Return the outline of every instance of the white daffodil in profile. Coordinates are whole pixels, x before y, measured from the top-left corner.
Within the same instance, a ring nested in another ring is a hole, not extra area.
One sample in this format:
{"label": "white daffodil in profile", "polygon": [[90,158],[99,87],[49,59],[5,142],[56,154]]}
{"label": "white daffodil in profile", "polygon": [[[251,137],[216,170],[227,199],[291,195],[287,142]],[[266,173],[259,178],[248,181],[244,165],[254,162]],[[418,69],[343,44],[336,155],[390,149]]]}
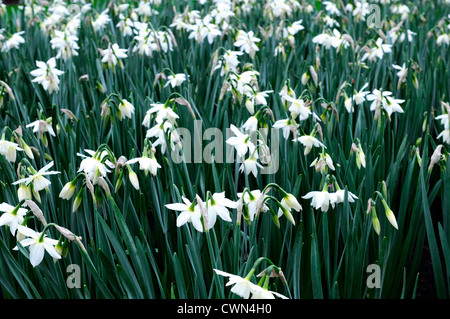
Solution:
{"label": "white daffodil in profile", "polygon": [[225,140],[227,144],[234,146],[237,152],[238,156],[243,157],[244,157],[249,150],[251,154],[255,149],[255,145],[250,141],[250,137],[249,134],[244,134],[236,127],[232,123],[230,127],[231,131],[236,135]]}
{"label": "white daffodil in profile", "polygon": [[40,61],[36,61],[36,66],[39,68],[30,72],[31,75],[35,77],[31,82],[36,82],[42,85],[44,89],[51,94],[55,91],[59,91],[59,84],[60,82],[58,76],[62,75],[65,72],[56,69],[56,60],[54,56],[46,62]]}
{"label": "white daffodil in profile", "polygon": [[364,91],[364,89],[366,89],[368,87],[369,83],[365,83],[357,93],[356,89],[353,96],[353,100],[355,101],[356,105],[360,105],[361,104],[365,101],[365,96],[371,91]]}
{"label": "white daffodil in profile", "polygon": [[332,170],[335,170],[335,168],[332,160],[329,154],[325,153],[322,153],[311,163],[310,167],[312,167],[314,166],[317,172],[326,172],[326,168],[328,167]]}
{"label": "white daffodil in profile", "polygon": [[14,49],[18,49],[21,43],[22,44],[26,42],[22,36],[25,32],[26,31],[19,31],[21,32],[17,32],[11,35],[11,37],[9,38],[2,44],[1,49],[2,52],[7,52],[14,48]]}
{"label": "white daffodil in profile", "polygon": [[[19,225],[17,230],[22,234],[28,237],[20,241],[20,244],[24,247],[30,246],[30,253],[29,258],[32,265],[34,267],[38,266],[42,261],[44,257],[45,251],[52,257],[55,259],[61,259],[61,255],[56,251],[55,246],[58,242],[58,240],[52,239],[47,237],[41,233],[37,233],[37,232],[25,226]],[[12,249],[14,250],[18,250],[17,246]]]}
{"label": "white daffodil in profile", "polygon": [[111,169],[115,168],[114,164],[108,159],[104,160],[108,153],[106,150],[100,153],[91,150],[85,149],[85,152],[92,156],[90,157],[83,154],[78,153],[76,155],[84,158],[80,164],[78,172],[84,171],[84,172],[92,182],[94,184],[96,184],[98,179],[100,176],[104,177],[107,173],[111,172],[107,167]]}
{"label": "white daffodil in profile", "polygon": [[[288,193],[283,197],[281,201],[281,205],[290,212],[292,210],[290,209],[294,209],[297,213],[298,212],[303,209],[302,208],[296,197],[291,194]],[[280,208],[279,207],[278,213],[278,217],[281,217],[284,213],[282,209]]]}
{"label": "white daffodil in profile", "polygon": [[249,299],[251,293],[262,289],[263,288],[251,282],[250,279],[252,272],[245,278],[216,269],[213,270],[219,275],[229,278],[228,283],[227,281],[226,286],[231,286],[232,284],[231,292],[245,299]]}
{"label": "white daffodil in profile", "polygon": [[151,108],[147,111],[143,121],[142,125],[148,128],[150,127],[150,123],[151,117],[155,112],[156,114],[156,120],[157,122],[161,122],[167,119],[169,122],[174,123],[179,117],[173,110],[171,107],[165,104],[161,103],[154,103],[150,104]]}
{"label": "white daffodil in profile", "polygon": [[402,66],[398,65],[392,65],[393,68],[397,70],[399,70],[396,74],[399,78],[399,83],[407,82],[406,81],[407,76],[408,72],[408,68],[405,65],[405,63],[403,63]]}
{"label": "white daffodil in profile", "polygon": [[242,126],[242,128],[246,131],[252,132],[257,130],[258,128],[258,119],[256,116],[252,116],[247,119],[247,120]]}
{"label": "white daffodil in profile", "polygon": [[4,155],[9,162],[14,163],[16,160],[17,155],[17,151],[23,151],[23,149],[19,147],[17,143],[12,142],[5,140],[3,136],[0,142],[0,154]]}
{"label": "white daffodil in profile", "polygon": [[156,176],[158,167],[159,168],[161,168],[160,164],[157,161],[154,155],[152,153],[151,157],[148,157],[146,151],[144,151],[143,156],[128,160],[125,164],[133,164],[138,162],[139,164],[139,169],[144,171],[147,176],[148,172],[149,172],[154,176]]}
{"label": "white daffodil in profile", "polygon": [[48,187],[51,183],[48,179],[43,176],[59,174],[61,172],[57,171],[47,171],[54,165],[53,161],[46,165],[38,171],[37,172],[33,169],[31,167],[28,169],[31,169],[33,175],[24,178],[12,183],[12,185],[15,185],[23,183],[27,186],[31,183],[33,183],[33,188],[35,192],[38,192],[44,189],[48,188]]}
{"label": "white daffodil in profile", "polygon": [[166,86],[171,85],[172,88],[174,88],[181,85],[185,80],[186,82],[186,75],[182,73],[177,73],[179,74],[173,74],[168,76],[167,78],[168,80],[164,86],[164,87],[168,87]]}
{"label": "white daffodil in profile", "polygon": [[107,8],[99,14],[97,18],[94,20],[92,20],[92,24],[93,28],[95,31],[99,31],[103,29],[107,23],[108,23],[112,20],[111,19],[108,14],[109,10],[108,8]]}
{"label": "white daffodil in profile", "polygon": [[191,202],[186,198],[182,195],[182,201],[185,203],[181,203],[165,204],[166,208],[177,211],[182,211],[178,216],[176,222],[178,228],[187,223],[191,222],[196,230],[203,233],[203,226],[201,218],[202,216],[199,206]]}
{"label": "white daffodil in profile", "polygon": [[56,136],[56,135],[53,129],[51,122],[50,123],[47,121],[39,119],[25,126],[28,128],[33,128],[33,132],[39,134],[37,135],[41,138],[43,138],[43,133],[47,132],[52,136]]}
{"label": "white daffodil in profile", "polygon": [[316,138],[312,135],[304,135],[293,140],[295,141],[299,141],[304,147],[305,145],[304,155],[310,154],[309,153],[313,147],[322,147],[326,148],[327,147]]}
{"label": "white daffodil in profile", "polygon": [[277,292],[271,291],[268,290],[263,288],[264,287],[256,286],[262,289],[257,289],[253,290],[251,299],[275,299],[275,296],[281,299],[289,299],[289,298]]}
{"label": "white daffodil in profile", "polygon": [[242,30],[239,30],[237,34],[237,38],[235,42],[234,41],[234,46],[239,47],[240,51],[249,54],[249,55],[252,59],[259,50],[257,43],[261,41],[260,39],[254,36],[254,32],[253,31],[249,31],[248,33]]}
{"label": "white daffodil in profile", "polygon": [[311,205],[312,206],[317,210],[320,208],[322,212],[327,212],[329,208],[330,204],[334,209],[335,204],[337,200],[337,196],[333,193],[329,193],[326,189],[321,191],[312,191],[301,197],[304,199],[308,199],[312,198]]}
{"label": "white daffodil in profile", "polygon": [[[333,194],[336,196],[336,200],[335,203],[343,203],[344,201],[345,194],[345,190],[338,190]],[[358,197],[352,193],[350,192],[348,192],[348,202],[352,203],[355,202],[356,199],[358,199]]]}
{"label": "white daffodil in profile", "polygon": [[232,222],[229,211],[229,208],[237,208],[238,203],[226,198],[225,195],[225,191],[220,193],[214,193],[208,200],[206,204],[207,208],[208,216],[208,230],[214,226],[217,216],[221,217],[225,221]]}
{"label": "white daffodil in profile", "polygon": [[289,111],[290,111],[293,118],[294,120],[298,117],[300,121],[302,121],[308,119],[312,112],[311,112],[310,108],[306,106],[304,101],[303,99],[299,99],[293,98],[288,95],[284,95],[286,96],[283,96],[286,101],[291,102],[291,104],[289,107]]}
{"label": "white daffodil in profile", "polygon": [[122,61],[120,60],[128,57],[126,53],[128,51],[125,49],[121,49],[117,43],[112,44],[112,46],[110,42],[107,49],[99,51],[103,57],[101,61],[103,63],[107,63],[108,67],[112,67],[117,65],[119,62],[119,67],[123,67]]}
{"label": "white daffodil in profile", "polygon": [[[249,192],[245,192],[245,194],[243,198],[243,204],[244,202],[247,206],[250,221],[253,221],[257,213],[258,199],[262,196],[262,192],[257,189]],[[265,212],[269,210],[269,208],[265,203],[262,207],[261,212]],[[242,193],[237,193],[238,198],[242,198]]]}
{"label": "white daffodil in profile", "polygon": [[3,213],[0,218],[0,226],[4,226],[5,225],[9,226],[11,233],[14,237],[19,224],[20,225],[21,225],[27,212],[27,209],[22,208],[19,206],[15,207],[6,203],[1,203],[0,206],[0,212],[4,212]]}
{"label": "white daffodil in profile", "polygon": [[288,139],[291,132],[292,131],[296,130],[299,126],[298,124],[294,124],[294,121],[290,118],[286,118],[288,119],[284,119],[276,121],[273,125],[273,128],[282,129],[282,132],[283,136],[286,140]]}
{"label": "white daffodil in profile", "polygon": [[255,150],[241,165],[239,169],[241,173],[245,172],[248,176],[250,173],[253,174],[256,178],[258,173],[258,168],[262,169],[264,167],[259,163],[258,162],[258,154]]}
{"label": "white daffodil in profile", "polygon": [[125,117],[127,117],[131,119],[133,114],[134,114],[135,109],[133,105],[125,99],[122,99],[118,107],[119,109],[118,116],[119,120],[121,120]]}

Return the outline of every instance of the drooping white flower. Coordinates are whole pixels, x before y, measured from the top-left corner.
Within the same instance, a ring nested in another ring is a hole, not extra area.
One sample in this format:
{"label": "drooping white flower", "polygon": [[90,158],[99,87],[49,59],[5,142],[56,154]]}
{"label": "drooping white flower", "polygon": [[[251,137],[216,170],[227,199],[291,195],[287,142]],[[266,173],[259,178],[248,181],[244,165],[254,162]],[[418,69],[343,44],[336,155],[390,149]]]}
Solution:
{"label": "drooping white flower", "polygon": [[48,164],[32,175],[12,183],[12,185],[15,185],[23,183],[27,186],[31,183],[33,183],[33,187],[34,191],[38,192],[44,189],[48,188],[48,187],[51,183],[48,179],[43,176],[45,176],[59,174],[61,173],[58,171],[47,171],[54,165],[53,161]]}
{"label": "drooping white flower", "polygon": [[13,34],[2,44],[1,49],[2,52],[7,52],[14,48],[14,49],[18,49],[20,45],[21,44],[25,43],[25,41],[23,37],[21,35],[25,33],[25,31],[21,31]]}
{"label": "drooping white flower", "polygon": [[52,48],[58,51],[56,58],[62,57],[64,61],[74,56],[79,56],[77,51],[79,48],[78,43],[77,45],[78,38],[77,36],[64,31],[55,30],[54,35],[50,42],[52,46]]}
{"label": "drooping white flower", "polygon": [[242,30],[239,30],[237,34],[237,38],[235,42],[234,41],[234,46],[239,47],[240,51],[244,52],[250,55],[251,58],[253,58],[259,49],[257,45],[258,42],[260,42],[260,39],[254,36],[254,32],[253,31],[249,31],[248,33]]}
{"label": "drooping white flower", "polygon": [[105,177],[107,173],[111,172],[107,167],[111,169],[115,168],[114,164],[108,159],[105,159],[108,153],[106,150],[100,153],[91,150],[85,149],[85,152],[92,156],[90,157],[83,154],[77,153],[77,155],[84,158],[81,162],[78,172],[82,171],[86,174],[93,184],[96,184],[98,179],[100,176]]}
{"label": "drooping white flower", "polygon": [[159,164],[154,156],[148,157],[146,155],[144,151],[144,155],[142,157],[138,157],[127,161],[126,164],[140,163],[139,164],[139,169],[144,171],[147,174],[149,172],[154,176],[156,176],[158,167],[159,168],[161,168],[160,164]]}
{"label": "drooping white flower", "polygon": [[0,206],[0,212],[4,212],[3,213],[0,217],[0,226],[4,226],[5,225],[9,226],[11,233],[14,237],[19,224],[20,225],[21,225],[28,210],[20,207],[15,207],[6,203],[1,203]]}
{"label": "drooping white flower", "polygon": [[326,146],[316,138],[314,136],[310,135],[303,135],[294,140],[294,141],[298,141],[305,147],[304,154],[305,155],[309,154],[310,150],[311,152],[312,147],[322,147],[326,148]]}
{"label": "drooping white flower", "polygon": [[298,124],[294,124],[291,118],[286,118],[288,119],[284,119],[276,121],[273,125],[273,128],[282,129],[283,137],[287,140],[289,137],[291,131],[296,130],[296,129],[299,125]]}
{"label": "drooping white flower", "polygon": [[4,155],[8,161],[14,163],[16,160],[17,155],[17,151],[23,151],[23,149],[19,147],[17,143],[12,142],[8,141],[3,138],[0,141],[0,154]]}
{"label": "drooping white flower", "polygon": [[35,133],[38,133],[39,137],[41,137],[42,139],[43,133],[47,132],[52,136],[56,136],[56,135],[53,129],[52,124],[47,121],[43,120],[37,120],[25,126],[28,128],[31,128],[32,126],[34,134]]}
{"label": "drooping white flower", "polygon": [[368,60],[372,62],[376,60],[377,58],[381,60],[383,57],[385,53],[390,53],[392,52],[391,47],[392,49],[392,45],[383,43],[383,39],[382,38],[378,38],[373,47],[368,48],[367,50],[361,59],[361,61],[364,61],[368,59]]}
{"label": "drooping white flower", "polygon": [[[334,194],[336,197],[335,203],[343,203],[344,201],[345,194],[345,190],[337,190]],[[356,199],[358,199],[358,197],[352,193],[348,191],[348,202],[352,203],[355,202]]]}
{"label": "drooping white flower", "polygon": [[149,128],[150,124],[151,114],[152,116],[155,112],[156,114],[156,120],[161,122],[165,120],[167,120],[172,123],[175,123],[175,120],[179,118],[178,114],[175,113],[171,107],[165,104],[161,103],[153,103],[149,105],[152,106],[146,113],[142,125],[148,128]]}
{"label": "drooping white flower", "polygon": [[[249,192],[245,192],[245,194],[242,200],[247,206],[250,221],[253,221],[258,212],[257,213],[258,206],[257,208],[259,196],[263,196],[261,191],[257,189]],[[261,211],[265,212],[269,210],[269,207],[265,204],[263,204]],[[238,198],[242,198],[242,193],[237,193]]]}
{"label": "drooping white flower", "polygon": [[327,212],[329,208],[330,204],[334,209],[335,204],[337,200],[337,196],[333,193],[329,193],[329,192],[324,190],[322,191],[312,191],[301,197],[304,199],[308,199],[312,198],[311,204],[316,210],[320,208],[322,212]]}
{"label": "drooping white flower", "polygon": [[59,84],[60,82],[58,76],[62,75],[65,72],[56,69],[56,59],[53,57],[46,62],[40,61],[36,61],[37,68],[29,73],[36,78],[31,81],[36,82],[42,85],[44,89],[51,94],[55,91],[59,91]]}
{"label": "drooping white flower", "polygon": [[247,278],[245,278],[216,269],[213,270],[219,275],[229,278],[228,283],[227,281],[226,286],[231,286],[232,284],[231,292],[245,299],[249,299],[251,292],[258,291],[263,288],[253,283]]}
{"label": "drooping white flower", "polygon": [[241,165],[239,170],[241,171],[239,172],[246,172],[247,175],[252,174],[256,177],[257,177],[258,172],[258,168],[262,169],[264,167],[259,163],[258,162],[258,153],[255,151],[246,159],[244,161]]}
{"label": "drooping white flower", "polygon": [[117,43],[113,43],[115,44],[109,44],[107,49],[101,51],[101,54],[103,57],[101,61],[103,63],[107,63],[108,67],[112,67],[117,65],[119,62],[119,66],[122,66],[120,58],[121,59],[123,59],[128,57],[126,53],[128,51],[125,49],[121,49]]}
{"label": "drooping white flower", "polygon": [[[35,231],[25,226],[19,225],[18,230],[19,232],[27,237],[19,243],[24,247],[30,246],[30,253],[29,258],[32,265],[34,267],[38,266],[42,261],[44,257],[45,251],[52,257],[55,259],[61,259],[61,255],[56,251],[55,246],[58,242],[57,240],[49,238],[45,235],[41,238],[42,234]],[[14,250],[18,250],[17,246],[12,249]]]}
{"label": "drooping white flower", "polygon": [[96,19],[92,21],[92,25],[94,30],[97,31],[101,31],[106,25],[108,23],[112,20],[111,19],[108,14],[109,10],[108,8],[106,9],[100,13]]}
{"label": "drooping white flower", "polygon": [[228,222],[232,222],[230,215],[229,208],[235,208],[239,205],[237,203],[225,197],[225,191],[220,193],[215,193],[210,197],[206,203],[207,209],[207,214],[208,212],[207,218],[208,222],[207,229],[211,229],[214,225],[218,216],[222,218],[223,220]]}
{"label": "drooping white flower", "polygon": [[121,120],[125,117],[127,117],[131,119],[133,114],[134,114],[134,110],[135,110],[133,105],[125,99],[122,99],[118,107],[119,109],[118,116],[119,120]]}
{"label": "drooping white flower", "polygon": [[226,143],[235,147],[236,150],[239,157],[244,157],[249,150],[251,154],[255,149],[255,145],[250,141],[250,137],[248,134],[244,134],[240,132],[240,131],[237,127],[232,124],[230,127],[231,131],[236,135],[227,139]]}
{"label": "drooping white flower", "polygon": [[310,167],[312,167],[314,166],[317,172],[324,172],[326,171],[326,167],[328,167],[332,170],[335,170],[335,168],[332,160],[328,153],[322,153],[311,163]]}
{"label": "drooping white flower", "polygon": [[180,227],[186,223],[191,222],[196,230],[203,233],[203,226],[201,218],[202,217],[201,212],[199,206],[192,203],[186,198],[182,195],[182,201],[185,203],[179,203],[167,204],[165,205],[168,209],[177,211],[181,211],[177,218],[177,227]]}
{"label": "drooping white flower", "polygon": [[177,74],[169,75],[167,78],[168,80],[164,86],[164,87],[168,87],[166,86],[171,85],[172,88],[174,88],[181,85],[185,80],[186,82],[186,75],[183,73],[179,73]]}

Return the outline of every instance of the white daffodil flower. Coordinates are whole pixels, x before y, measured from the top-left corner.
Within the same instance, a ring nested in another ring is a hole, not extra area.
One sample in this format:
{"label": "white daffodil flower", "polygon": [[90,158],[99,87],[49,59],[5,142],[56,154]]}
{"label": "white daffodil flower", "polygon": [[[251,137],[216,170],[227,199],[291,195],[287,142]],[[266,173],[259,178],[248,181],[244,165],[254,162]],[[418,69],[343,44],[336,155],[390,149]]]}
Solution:
{"label": "white daffodil flower", "polygon": [[331,170],[335,170],[335,168],[332,160],[329,154],[325,153],[324,154],[320,154],[311,164],[310,167],[312,167],[314,166],[317,172],[325,172],[327,165]]}
{"label": "white daffodil flower", "polygon": [[[126,53],[128,51],[125,49],[121,49],[117,43],[113,43],[115,44],[109,44],[107,49],[101,51],[101,54],[103,57],[101,61],[103,63],[107,63],[108,67],[112,67],[118,65],[116,64],[121,63],[120,59],[123,59],[128,57]],[[119,64],[120,67],[123,64]]]}
{"label": "white daffodil flower", "polygon": [[36,66],[39,68],[30,72],[31,75],[35,77],[31,82],[36,82],[42,85],[44,89],[51,94],[54,92],[59,90],[59,84],[60,82],[58,76],[62,75],[65,72],[56,69],[56,59],[53,57],[46,62],[40,61],[36,61]]}
{"label": "white daffodil flower", "polygon": [[182,83],[186,81],[186,75],[183,73],[179,73],[177,74],[169,75],[167,78],[168,80],[164,86],[164,87],[168,87],[166,86],[171,85],[172,88],[174,88],[181,85]]}
{"label": "white daffodil flower", "polygon": [[322,147],[326,148],[326,146],[318,140],[318,139],[311,135],[303,135],[305,136],[301,136],[294,140],[295,141],[299,141],[304,147],[305,145],[304,155],[308,155],[312,148],[313,147]]}
{"label": "white daffodil flower", "polygon": [[107,159],[104,162],[103,160],[108,153],[107,151],[103,151],[102,153],[98,154],[94,151],[86,149],[85,148],[85,152],[92,156],[90,157],[83,154],[78,153],[76,155],[84,158],[80,164],[78,172],[84,171],[84,172],[92,182],[94,184],[96,184],[98,179],[100,176],[105,177],[107,173],[111,172],[107,167],[111,169],[115,168],[114,164]]}
{"label": "white daffodil flower", "polygon": [[213,270],[219,275],[229,278],[228,283],[227,281],[226,286],[231,286],[232,284],[231,292],[245,299],[249,299],[251,292],[258,291],[263,288],[253,283],[248,279],[216,269]]}
{"label": "white daffodil flower", "polygon": [[241,173],[245,171],[248,176],[251,172],[256,178],[258,173],[258,168],[262,169],[264,167],[259,163],[257,162],[258,158],[258,152],[254,152],[241,164],[240,169],[239,169]]}
{"label": "white daffodil flower", "polygon": [[33,183],[33,188],[35,192],[38,192],[44,189],[48,188],[48,187],[51,183],[48,179],[43,176],[59,174],[61,173],[58,171],[49,171],[47,170],[54,166],[54,162],[52,161],[39,170],[39,171],[28,177],[24,178],[12,183],[12,185],[23,184],[24,182],[27,187],[30,183]]}
{"label": "white daffodil flower", "polygon": [[167,204],[165,205],[168,209],[182,212],[178,216],[176,222],[178,228],[187,223],[191,222],[196,230],[203,233],[203,226],[201,218],[202,216],[199,205],[194,205],[186,198],[182,195],[182,201],[185,203],[179,203]]}
{"label": "white daffodil flower", "polygon": [[228,222],[232,222],[229,211],[229,208],[237,209],[238,203],[226,198],[225,196],[225,192],[221,193],[214,193],[208,200],[206,204],[207,208],[208,218],[208,222],[207,229],[211,229],[214,225],[217,219],[217,215],[223,219],[223,220]]}
{"label": "white daffodil flower", "polygon": [[[337,190],[334,194],[336,197],[335,203],[342,203],[344,202],[345,190]],[[350,192],[348,192],[348,202],[352,203],[359,198],[357,196]]]}
{"label": "white daffodil flower", "polygon": [[25,126],[28,128],[33,128],[33,132],[38,134],[41,139],[43,137],[43,133],[47,132],[52,136],[56,136],[56,135],[53,129],[52,124],[44,120],[37,120]]}
{"label": "white daffodil flower", "polygon": [[133,114],[134,114],[135,109],[133,105],[125,99],[122,99],[118,107],[119,109],[118,116],[119,120],[121,120],[125,117],[127,117],[131,119]]}
{"label": "white daffodil flower", "polygon": [[240,131],[237,127],[232,124],[230,127],[231,131],[236,135],[232,137],[231,137],[226,140],[226,143],[235,147],[236,150],[239,157],[244,157],[249,150],[251,154],[255,149],[255,145],[250,141],[250,137],[248,134],[244,134],[240,132]]}
{"label": "white daffodil flower", "polygon": [[257,43],[261,41],[260,39],[254,36],[254,32],[253,31],[249,31],[248,33],[242,30],[239,30],[237,34],[237,38],[235,42],[234,41],[234,46],[239,47],[240,51],[249,54],[252,59],[255,55],[255,53],[260,50],[259,49],[257,45]]}
{"label": "white daffodil flower", "polygon": [[156,118],[157,122],[161,122],[167,119],[169,121],[172,123],[175,123],[176,119],[180,118],[179,117],[173,110],[172,108],[165,104],[161,103],[153,103],[149,105],[152,106],[146,113],[142,125],[148,128],[149,128],[150,124],[151,114],[152,116],[155,112],[156,114]]}
{"label": "white daffodil flower", "polygon": [[0,212],[4,212],[3,213],[0,217],[0,226],[4,226],[5,225],[9,226],[11,234],[11,235],[15,236],[16,231],[18,227],[18,225],[21,225],[28,210],[17,206],[15,207],[6,203],[1,203],[0,206]]}
{"label": "white daffodil flower", "polygon": [[160,164],[159,164],[154,156],[150,157],[144,156],[147,154],[143,153],[145,154],[141,157],[135,158],[127,161],[126,164],[140,163],[139,164],[139,169],[144,171],[146,175],[149,171],[153,176],[156,176],[158,167],[159,168],[161,168]]}
{"label": "white daffodil flower", "polygon": [[[249,192],[251,193],[246,192],[243,198],[243,201],[247,206],[250,221],[253,221],[256,215],[257,211],[258,200],[262,193],[260,190],[257,189]],[[266,212],[270,209],[269,208],[266,204],[264,204],[261,210],[262,212]],[[238,198],[242,198],[242,193],[237,193]]]}
{"label": "white daffodil flower", "polygon": [[297,128],[300,125],[296,124],[293,124],[292,119],[288,118],[289,119],[284,119],[276,121],[273,125],[273,128],[282,129],[282,133],[284,138],[287,140],[292,130]]}
{"label": "white daffodil flower", "polygon": [[308,199],[312,198],[311,204],[316,210],[320,208],[322,212],[327,212],[329,208],[330,204],[334,209],[335,204],[337,200],[337,196],[333,193],[329,193],[329,192],[324,190],[322,191],[312,191],[301,197],[304,199]]}
{"label": "white daffodil flower", "polygon": [[[58,242],[57,240],[46,237],[46,235],[42,236],[42,233],[38,233],[30,228],[20,225],[18,227],[18,231],[27,237],[19,242],[24,247],[30,246],[30,253],[29,258],[32,265],[34,267],[38,266],[42,261],[44,257],[45,251],[52,257],[55,259],[61,259],[61,255],[56,251],[55,246]],[[12,249],[14,250],[18,250],[17,246]]]}
{"label": "white daffodil flower", "polygon": [[8,161],[14,163],[16,160],[17,155],[17,151],[23,151],[23,149],[19,147],[18,148],[18,144],[8,141],[3,138],[0,141],[0,154],[4,155]]}

